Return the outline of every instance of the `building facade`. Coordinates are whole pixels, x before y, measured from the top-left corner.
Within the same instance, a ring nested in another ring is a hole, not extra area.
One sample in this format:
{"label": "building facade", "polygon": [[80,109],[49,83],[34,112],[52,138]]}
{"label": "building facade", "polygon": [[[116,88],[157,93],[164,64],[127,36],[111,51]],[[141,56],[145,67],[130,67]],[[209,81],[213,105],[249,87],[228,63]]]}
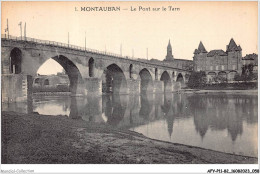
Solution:
{"label": "building facade", "polygon": [[208,52],[205,48],[202,42],[199,43],[198,49],[195,49],[194,54],[193,60],[194,66],[194,71],[204,71],[206,74],[207,78],[207,82],[211,82],[215,81],[216,77],[217,77],[226,81],[233,81],[235,76],[237,73],[241,75],[242,71],[242,48],[238,45],[235,42],[233,38],[232,38],[229,43],[226,47],[226,51],[222,50],[223,49],[212,50]]}
{"label": "building facade", "polygon": [[256,74],[258,73],[258,55],[254,53],[252,54],[248,54],[244,57],[242,59],[242,67],[243,65],[242,71],[244,67],[244,71],[247,71],[243,73],[249,73],[250,69],[251,66],[252,68],[252,72]]}
{"label": "building facade", "polygon": [[55,75],[37,75],[34,80],[33,83],[33,91],[35,92],[39,92],[54,91],[52,92],[61,91],[68,91],[69,89],[69,85],[70,83],[68,75],[64,74],[59,74]]}

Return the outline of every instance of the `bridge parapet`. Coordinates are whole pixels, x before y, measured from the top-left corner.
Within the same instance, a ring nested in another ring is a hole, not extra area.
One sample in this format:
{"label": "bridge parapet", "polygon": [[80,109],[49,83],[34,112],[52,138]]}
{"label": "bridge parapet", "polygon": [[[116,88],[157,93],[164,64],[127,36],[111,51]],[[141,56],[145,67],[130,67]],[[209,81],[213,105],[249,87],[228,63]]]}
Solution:
{"label": "bridge parapet", "polygon": [[164,68],[173,69],[180,71],[184,71],[191,72],[190,70],[184,70],[176,66],[159,61],[155,62],[151,62],[151,61],[140,58],[135,58],[127,56],[123,56],[115,53],[104,51],[100,51],[95,49],[87,48],[79,46],[68,44],[60,42],[45,40],[27,37],[19,37],[10,35],[8,36],[4,34],[2,34],[1,37],[2,40],[18,41],[35,43],[48,46],[61,47],[61,48],[70,49],[82,52],[88,53],[99,54],[105,56],[113,57],[123,59],[129,61],[133,62],[131,63],[136,63],[136,62],[153,66],[159,66]]}
{"label": "bridge parapet", "polygon": [[7,36],[3,34],[1,35],[1,39],[10,40],[21,41],[34,42],[40,44],[48,45],[73,49],[81,51],[91,52],[101,54],[112,56],[120,58],[124,58],[129,59],[129,57],[127,56],[121,56],[121,55],[109,52],[96,50],[95,49],[87,48],[79,46],[68,44],[60,42],[45,40],[38,39],[34,38],[26,37],[19,37],[13,36],[11,35]]}

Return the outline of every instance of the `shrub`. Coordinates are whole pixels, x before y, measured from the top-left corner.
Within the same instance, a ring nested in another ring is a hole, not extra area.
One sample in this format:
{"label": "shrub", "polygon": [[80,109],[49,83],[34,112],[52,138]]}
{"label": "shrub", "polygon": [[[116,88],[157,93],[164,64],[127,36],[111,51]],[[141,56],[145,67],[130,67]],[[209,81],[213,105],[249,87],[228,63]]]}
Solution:
{"label": "shrub", "polygon": [[189,78],[188,82],[187,86],[188,84],[188,87],[193,88],[200,88],[204,86],[205,86],[206,82],[206,73],[203,71],[199,71],[201,72],[192,72]]}

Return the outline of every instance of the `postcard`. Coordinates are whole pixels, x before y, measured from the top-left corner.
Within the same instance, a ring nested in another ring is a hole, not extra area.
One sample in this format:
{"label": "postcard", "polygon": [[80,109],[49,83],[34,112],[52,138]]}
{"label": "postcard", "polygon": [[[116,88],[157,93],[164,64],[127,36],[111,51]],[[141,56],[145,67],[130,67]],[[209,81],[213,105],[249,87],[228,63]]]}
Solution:
{"label": "postcard", "polygon": [[[134,172],[179,173],[188,172],[211,173],[259,173],[258,157],[258,1],[227,1],[223,2],[205,1],[166,1],[162,2],[148,1],[88,1],[84,2],[54,1],[2,1],[1,6],[1,129],[2,134],[1,149],[1,173],[56,173],[79,173]],[[163,167],[159,164],[170,164]]]}

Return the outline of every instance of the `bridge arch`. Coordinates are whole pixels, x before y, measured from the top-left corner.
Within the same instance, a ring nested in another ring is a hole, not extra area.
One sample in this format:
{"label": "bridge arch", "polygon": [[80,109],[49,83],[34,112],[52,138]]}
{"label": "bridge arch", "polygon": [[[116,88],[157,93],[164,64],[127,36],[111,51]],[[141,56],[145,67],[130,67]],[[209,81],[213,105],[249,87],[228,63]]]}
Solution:
{"label": "bridge arch", "polygon": [[154,87],[153,82],[153,80],[150,72],[145,68],[143,68],[139,73],[139,74],[141,81],[140,88],[140,92],[143,93],[153,92]]}
{"label": "bridge arch", "polygon": [[164,92],[168,92],[166,91],[171,92],[172,90],[172,85],[170,76],[168,72],[166,71],[164,71],[161,76],[160,80],[163,81],[164,85]]}
{"label": "bridge arch", "polygon": [[94,59],[92,58],[90,58],[88,62],[89,72],[89,77],[94,77]]}
{"label": "bridge arch", "polygon": [[110,64],[104,71],[102,76],[104,77],[104,80],[102,84],[102,88],[104,92],[111,92],[114,94],[126,94],[128,89],[127,88],[127,83],[126,78],[122,69],[116,64]]}
{"label": "bridge arch", "polygon": [[184,79],[182,73],[179,73],[177,77],[176,82],[180,82],[182,86],[184,83]]}
{"label": "bridge arch", "polygon": [[18,47],[17,49],[16,47],[12,49],[10,53],[10,73],[18,74],[21,73],[22,69],[21,67],[22,63],[22,52]]}
{"label": "bridge arch", "polygon": [[79,92],[80,86],[83,82],[82,76],[79,70],[75,64],[68,58],[62,55],[57,55],[59,56],[51,57],[51,58],[57,62],[62,66],[69,78],[70,84],[70,91],[72,95],[76,95],[76,94],[81,92],[80,90]]}

